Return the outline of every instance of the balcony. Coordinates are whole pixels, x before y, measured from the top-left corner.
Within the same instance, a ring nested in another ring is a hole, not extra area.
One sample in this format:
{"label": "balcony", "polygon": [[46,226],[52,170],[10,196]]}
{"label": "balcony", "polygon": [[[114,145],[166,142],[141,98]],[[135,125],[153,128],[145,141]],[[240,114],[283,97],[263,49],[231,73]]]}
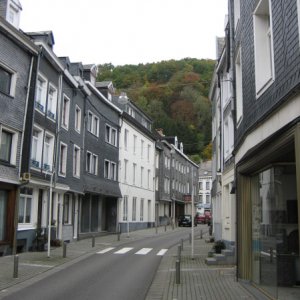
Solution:
{"label": "balcony", "polygon": [[37,102],[35,102],[35,108],[42,112],[44,112],[44,107],[41,103]]}
{"label": "balcony", "polygon": [[37,161],[33,159],[31,159],[31,166],[37,168],[39,168],[39,161]]}

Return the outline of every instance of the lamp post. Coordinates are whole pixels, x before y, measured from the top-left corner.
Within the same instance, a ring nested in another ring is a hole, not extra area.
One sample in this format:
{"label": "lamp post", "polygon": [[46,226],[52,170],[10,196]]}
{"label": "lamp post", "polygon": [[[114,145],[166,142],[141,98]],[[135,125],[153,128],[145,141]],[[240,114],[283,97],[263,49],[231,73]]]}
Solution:
{"label": "lamp post", "polygon": [[192,166],[192,190],[191,194],[192,214],[192,219],[191,236],[191,258],[194,259],[194,170]]}
{"label": "lamp post", "polygon": [[51,174],[50,172],[50,189],[49,194],[50,192],[49,199],[49,207],[48,224],[48,238],[47,253],[48,259],[50,256],[50,249],[51,231],[51,225],[52,207],[52,197],[53,181],[53,177],[55,173],[54,170]]}

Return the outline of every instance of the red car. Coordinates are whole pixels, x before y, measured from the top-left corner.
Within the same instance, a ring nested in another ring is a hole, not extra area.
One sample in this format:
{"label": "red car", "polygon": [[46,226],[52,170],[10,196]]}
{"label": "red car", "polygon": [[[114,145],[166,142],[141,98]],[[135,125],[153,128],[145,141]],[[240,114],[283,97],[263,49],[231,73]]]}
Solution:
{"label": "red car", "polygon": [[198,224],[205,224],[205,221],[206,219],[204,214],[197,213],[195,219],[195,223]]}

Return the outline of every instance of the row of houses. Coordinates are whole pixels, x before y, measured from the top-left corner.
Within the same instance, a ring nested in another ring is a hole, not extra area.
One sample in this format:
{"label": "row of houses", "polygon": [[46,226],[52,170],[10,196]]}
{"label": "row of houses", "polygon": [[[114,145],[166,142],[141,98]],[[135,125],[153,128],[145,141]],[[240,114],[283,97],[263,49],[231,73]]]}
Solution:
{"label": "row of houses", "polygon": [[124,93],[117,95],[112,82],[96,82],[97,66],[93,64],[85,65],[79,62],[74,63],[67,57],[57,57],[53,51],[54,37],[51,31],[23,33],[19,28],[19,21],[22,8],[20,2],[15,0],[0,0],[0,185],[0,255],[43,248],[43,242],[49,231],[52,240],[69,241],[104,232],[123,232],[150,227],[161,224],[174,223],[179,214],[191,212],[191,198],[197,203],[198,195],[198,166],[184,154],[182,144],[174,137],[167,137],[152,129],[152,120],[129,99]]}
{"label": "row of houses", "polygon": [[213,151],[212,170],[213,184],[212,189],[213,221],[215,238],[224,240],[228,246],[236,249],[237,267],[237,278],[243,282],[248,282],[257,287],[271,299],[299,299],[300,269],[299,243],[300,239],[299,221],[300,211],[300,87],[300,1],[248,0],[250,1],[228,0],[228,16],[225,22],[225,37],[217,40],[218,57],[210,92],[213,109]]}

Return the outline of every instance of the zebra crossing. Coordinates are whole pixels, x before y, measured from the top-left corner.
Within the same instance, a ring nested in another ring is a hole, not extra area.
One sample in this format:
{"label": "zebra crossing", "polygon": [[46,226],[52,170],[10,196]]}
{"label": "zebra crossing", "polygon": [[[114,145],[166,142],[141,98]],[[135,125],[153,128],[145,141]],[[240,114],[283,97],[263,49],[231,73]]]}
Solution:
{"label": "zebra crossing", "polygon": [[[134,248],[132,247],[125,247],[117,250],[115,247],[110,247],[103,249],[100,251],[96,252],[96,254],[100,254],[112,253],[118,255],[127,254],[125,253],[133,252]],[[134,255],[146,255],[152,252],[153,250],[153,248],[142,248],[135,252],[134,251]],[[163,256],[167,253],[168,249],[160,249],[156,254],[156,256]]]}

